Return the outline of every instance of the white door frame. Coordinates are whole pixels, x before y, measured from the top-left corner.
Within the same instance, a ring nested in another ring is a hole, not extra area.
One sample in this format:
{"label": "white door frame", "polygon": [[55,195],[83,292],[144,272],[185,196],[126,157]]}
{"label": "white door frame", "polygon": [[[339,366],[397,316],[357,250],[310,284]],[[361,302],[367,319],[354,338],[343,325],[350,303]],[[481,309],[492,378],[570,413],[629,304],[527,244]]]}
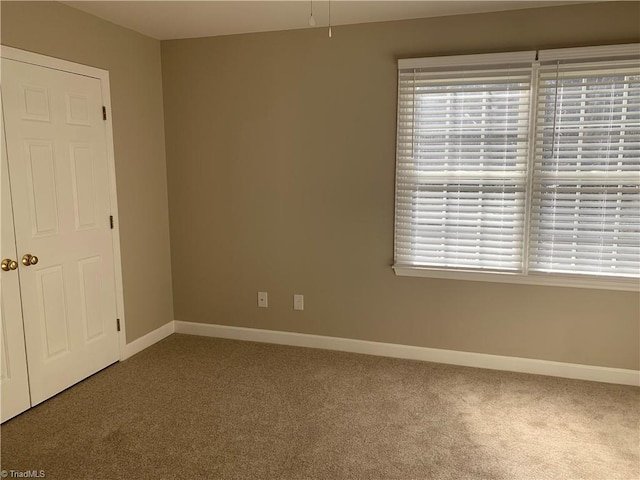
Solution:
{"label": "white door frame", "polygon": [[111,214],[114,218],[114,227],[112,231],[112,240],[114,261],[117,315],[120,320],[119,343],[120,360],[125,360],[126,337],[124,301],[122,274],[119,222],[117,198],[115,164],[114,155],[109,72],[101,69],[56,58],[30,52],[11,47],[0,45],[0,57],[26,63],[90,77],[100,79],[103,100],[107,113],[107,118],[105,122],[106,132],[107,158],[109,173],[110,206]]}

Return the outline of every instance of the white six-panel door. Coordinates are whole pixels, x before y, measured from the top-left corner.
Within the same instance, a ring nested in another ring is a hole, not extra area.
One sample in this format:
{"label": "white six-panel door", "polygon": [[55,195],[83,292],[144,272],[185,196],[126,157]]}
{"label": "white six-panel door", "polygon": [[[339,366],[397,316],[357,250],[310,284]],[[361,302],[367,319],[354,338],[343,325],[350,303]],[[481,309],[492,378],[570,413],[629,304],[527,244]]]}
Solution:
{"label": "white six-panel door", "polygon": [[[109,220],[110,212],[109,176],[101,85],[99,79],[2,58],[2,93],[5,115],[6,138],[17,247],[31,402],[35,405],[119,359],[113,246]],[[21,262],[26,254],[37,257],[37,262]]]}
{"label": "white six-panel door", "polygon": [[[0,380],[1,384],[0,403],[0,421],[2,422],[22,412],[31,406],[30,401],[25,349],[21,302],[18,269],[6,271],[0,271],[1,280],[0,307]],[[0,247],[2,259],[17,262],[9,179],[8,174],[4,128],[2,120],[2,110],[0,101],[0,136],[2,136],[1,155],[1,230]]]}

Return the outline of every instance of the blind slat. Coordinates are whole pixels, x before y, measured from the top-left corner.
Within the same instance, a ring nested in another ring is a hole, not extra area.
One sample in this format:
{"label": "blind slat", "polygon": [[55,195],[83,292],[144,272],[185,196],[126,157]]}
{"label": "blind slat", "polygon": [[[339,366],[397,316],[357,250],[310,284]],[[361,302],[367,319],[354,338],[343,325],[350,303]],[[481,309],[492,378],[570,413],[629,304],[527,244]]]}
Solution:
{"label": "blind slat", "polygon": [[395,241],[396,261],[440,267],[517,270],[522,262],[521,244],[523,239],[529,106],[531,69],[505,67],[468,72],[456,68],[436,71],[416,69],[400,70],[398,109],[398,158],[396,176],[396,230]]}
{"label": "blind slat", "polygon": [[[395,262],[399,265],[490,271],[506,271],[628,277],[640,277],[640,63],[637,59],[605,60],[600,58],[541,65],[477,65],[467,68],[447,59],[434,61],[401,61],[398,78],[398,99],[395,234]],[[535,106],[536,117],[530,120],[531,105]]]}
{"label": "blind slat", "polygon": [[528,265],[532,271],[590,273],[600,275],[640,275],[640,269],[640,79],[640,70],[637,65],[619,65],[609,68],[605,65],[572,64],[545,67],[541,70],[536,102],[538,107],[531,220],[531,239]]}

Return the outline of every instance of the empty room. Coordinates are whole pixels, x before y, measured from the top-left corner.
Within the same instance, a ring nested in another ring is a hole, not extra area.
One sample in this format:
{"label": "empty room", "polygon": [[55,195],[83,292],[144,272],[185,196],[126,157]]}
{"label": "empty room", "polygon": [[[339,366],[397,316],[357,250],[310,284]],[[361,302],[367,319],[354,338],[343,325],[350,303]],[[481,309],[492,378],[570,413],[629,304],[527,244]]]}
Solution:
{"label": "empty room", "polygon": [[5,478],[89,479],[363,479],[640,480],[640,2],[634,1],[31,1],[0,2],[1,182],[0,477]]}

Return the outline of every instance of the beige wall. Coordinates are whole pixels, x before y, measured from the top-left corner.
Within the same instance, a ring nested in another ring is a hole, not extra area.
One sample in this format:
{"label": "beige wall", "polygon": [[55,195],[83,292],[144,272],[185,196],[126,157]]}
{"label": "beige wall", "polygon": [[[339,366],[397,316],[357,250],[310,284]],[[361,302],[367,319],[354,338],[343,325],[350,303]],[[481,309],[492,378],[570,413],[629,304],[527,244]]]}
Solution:
{"label": "beige wall", "polygon": [[119,211],[127,338],[129,342],[173,320],[165,157],[161,70],[160,42],[58,3],[6,2],[1,2],[1,25],[0,38],[2,44],[109,70],[112,102],[115,156]]}
{"label": "beige wall", "polygon": [[[396,76],[396,59],[401,57],[492,52],[512,50],[640,42],[639,3],[597,4],[333,28],[333,39],[328,40],[326,28],[161,42],[167,147],[175,317],[180,320],[233,325],[632,369],[640,368],[639,295],[625,292],[396,277],[392,271]],[[305,294],[305,312],[292,311],[292,293]],[[256,291],[269,291],[269,309],[256,308]]]}
{"label": "beige wall", "polygon": [[[597,4],[334,28],[334,38],[328,41],[325,29],[318,29],[162,42],[162,77],[159,42],[58,3],[1,2],[1,43],[110,70],[128,341],[133,340],[173,319],[165,163],[162,91],[164,81],[175,315],[176,319],[281,330],[634,369],[640,368],[639,297],[634,293],[395,277],[392,271],[396,59],[400,57],[474,53],[640,41],[640,9],[637,3]],[[292,293],[305,293],[306,311],[292,311]],[[256,309],[256,291],[269,291],[269,309]]]}

